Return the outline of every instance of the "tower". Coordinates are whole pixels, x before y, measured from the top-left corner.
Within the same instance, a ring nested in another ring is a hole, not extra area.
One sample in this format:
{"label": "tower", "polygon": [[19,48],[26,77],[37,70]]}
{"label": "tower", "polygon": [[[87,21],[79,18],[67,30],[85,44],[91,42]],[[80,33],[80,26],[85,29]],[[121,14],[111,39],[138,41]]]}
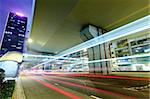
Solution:
{"label": "tower", "polygon": [[9,51],[15,51],[23,53],[24,49],[24,45],[26,32],[27,22],[27,17],[24,17],[22,14],[18,13],[14,13],[10,12],[8,16],[8,17],[5,28],[1,42],[1,48],[0,55],[2,55],[8,52]]}

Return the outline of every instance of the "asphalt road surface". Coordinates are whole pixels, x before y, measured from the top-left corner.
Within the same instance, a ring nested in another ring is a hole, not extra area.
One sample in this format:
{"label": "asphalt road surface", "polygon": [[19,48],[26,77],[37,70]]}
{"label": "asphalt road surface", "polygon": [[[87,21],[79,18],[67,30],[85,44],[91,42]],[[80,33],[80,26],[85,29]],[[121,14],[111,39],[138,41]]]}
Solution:
{"label": "asphalt road surface", "polygon": [[24,91],[25,95],[28,99],[149,99],[149,86],[150,88],[149,79],[147,78],[128,77],[126,76],[112,76],[92,75],[85,75],[73,74],[69,75],[65,74],[66,75],[60,74],[43,74],[39,73],[35,74],[31,74],[26,73],[26,74],[20,77]]}

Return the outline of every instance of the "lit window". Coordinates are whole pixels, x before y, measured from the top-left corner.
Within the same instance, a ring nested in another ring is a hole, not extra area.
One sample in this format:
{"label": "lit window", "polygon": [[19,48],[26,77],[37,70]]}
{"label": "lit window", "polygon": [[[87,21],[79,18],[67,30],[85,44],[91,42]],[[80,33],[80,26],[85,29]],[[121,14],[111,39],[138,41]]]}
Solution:
{"label": "lit window", "polygon": [[8,41],[11,41],[11,39],[8,39]]}
{"label": "lit window", "polygon": [[23,41],[19,41],[17,42],[24,43],[24,41]]}
{"label": "lit window", "polygon": [[23,30],[19,30],[19,32],[25,32]]}
{"label": "lit window", "polygon": [[18,43],[18,45],[23,45],[20,43]]}
{"label": "lit window", "polygon": [[16,47],[16,49],[22,49],[22,47]]}
{"label": "lit window", "polygon": [[11,47],[16,47],[16,45],[11,45]]}
{"label": "lit window", "polygon": [[12,32],[8,31],[4,32],[7,34],[12,34]]}
{"label": "lit window", "polygon": [[20,24],[20,22],[17,22],[17,24]]}
{"label": "lit window", "polygon": [[24,37],[26,35],[22,34],[18,34],[18,36]]}
{"label": "lit window", "polygon": [[7,51],[7,49],[6,48],[2,48],[3,51]]}
{"label": "lit window", "polygon": [[12,29],[16,29],[13,27],[8,26],[8,28]]}
{"label": "lit window", "polygon": [[25,24],[25,22],[23,21],[20,22]]}

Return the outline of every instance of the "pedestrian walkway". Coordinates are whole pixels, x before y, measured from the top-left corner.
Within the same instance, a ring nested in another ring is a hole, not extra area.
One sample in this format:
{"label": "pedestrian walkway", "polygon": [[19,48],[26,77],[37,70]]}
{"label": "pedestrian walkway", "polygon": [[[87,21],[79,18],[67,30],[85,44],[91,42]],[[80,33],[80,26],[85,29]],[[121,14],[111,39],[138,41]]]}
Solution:
{"label": "pedestrian walkway", "polygon": [[23,88],[21,80],[21,77],[20,77],[16,80],[16,84],[15,89],[13,94],[12,99],[26,99],[26,98]]}

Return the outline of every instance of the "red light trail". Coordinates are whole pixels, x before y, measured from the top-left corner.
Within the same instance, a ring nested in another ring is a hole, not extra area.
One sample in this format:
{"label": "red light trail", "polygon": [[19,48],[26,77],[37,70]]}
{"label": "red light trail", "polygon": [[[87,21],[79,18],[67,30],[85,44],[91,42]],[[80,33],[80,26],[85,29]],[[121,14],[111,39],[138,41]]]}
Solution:
{"label": "red light trail", "polygon": [[56,74],[48,73],[44,73],[45,75],[49,75],[62,76],[72,76],[79,77],[77,76],[90,77],[103,78],[117,79],[121,79],[130,80],[139,80],[146,81],[150,81],[150,79],[145,77],[145,78],[136,77],[122,76],[116,76],[112,75],[114,76],[108,75],[94,74]]}
{"label": "red light trail", "polygon": [[135,99],[135,97],[128,96],[118,93],[111,92],[106,90],[94,88],[86,86],[84,86],[82,85],[69,82],[63,81],[58,80],[49,78],[45,76],[43,77],[48,80],[54,81],[61,84],[65,84],[78,87],[87,89],[98,92],[103,93],[117,97],[127,97],[124,99]]}
{"label": "red light trail", "polygon": [[45,86],[46,87],[56,91],[66,96],[71,98],[72,99],[82,99],[80,97],[73,94],[69,92],[67,92],[58,88],[55,87],[44,81],[36,79],[36,78],[31,77],[33,80]]}

